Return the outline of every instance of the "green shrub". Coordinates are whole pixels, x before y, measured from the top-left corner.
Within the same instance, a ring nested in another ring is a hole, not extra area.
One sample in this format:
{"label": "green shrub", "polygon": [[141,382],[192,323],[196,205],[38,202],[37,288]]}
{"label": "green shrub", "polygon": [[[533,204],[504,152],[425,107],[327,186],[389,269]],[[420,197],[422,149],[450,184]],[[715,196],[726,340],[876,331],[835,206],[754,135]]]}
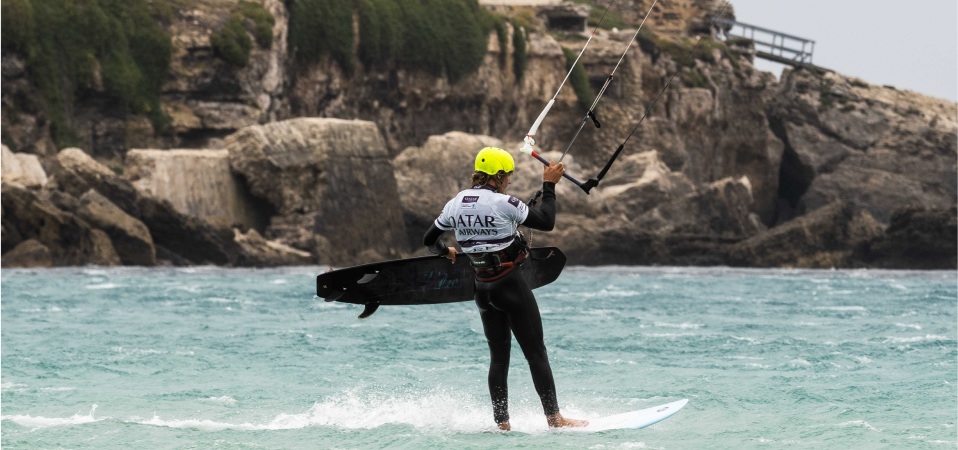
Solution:
{"label": "green shrub", "polygon": [[170,35],[160,27],[158,20],[163,18],[162,10],[168,5],[165,1],[131,0],[2,0],[3,30],[3,49],[23,55],[31,80],[39,90],[44,110],[51,124],[51,134],[59,147],[75,145],[79,142],[66,111],[78,93],[92,89],[98,73],[106,95],[116,101],[125,111],[145,115],[150,118],[156,131],[161,131],[170,120],[161,111],[159,98],[162,85],[167,76],[172,48]]}
{"label": "green shrub", "polygon": [[[716,62],[713,54],[713,50],[718,49],[729,61],[736,73],[738,73],[740,69],[738,58],[724,43],[714,40],[709,37],[703,37],[696,47],[696,40],[685,37],[681,38],[679,42],[666,38],[661,38],[656,35],[653,39],[656,45],[675,62],[685,67],[694,67],[694,61],[697,59],[712,63]],[[689,53],[695,48],[691,58],[689,58]]]}
{"label": "green shrub", "polygon": [[526,43],[526,29],[514,21],[513,48],[514,46],[513,63],[513,70],[517,81],[522,80],[528,64],[528,57]]}
{"label": "green shrub", "polygon": [[381,48],[382,40],[381,34],[382,30],[378,9],[372,0],[359,0],[358,5],[360,32],[358,50],[358,57],[365,67],[369,68],[380,65],[382,52]]}
{"label": "green shrub", "polygon": [[[358,0],[357,4],[360,22],[359,58],[367,68],[379,68],[396,66],[411,70],[423,70],[437,76],[445,76],[452,82],[456,82],[464,76],[477,70],[481,65],[487,52],[487,36],[495,29],[501,45],[505,49],[506,39],[505,27],[501,18],[490,13],[475,0]],[[505,53],[500,58],[500,63],[504,63]]]}
{"label": "green shrub", "polygon": [[495,30],[500,50],[499,57],[500,68],[505,66],[507,61],[508,39],[508,31],[505,25],[505,19],[501,16],[492,13],[487,10],[483,9],[479,17],[482,30],[487,35],[490,30]]}
{"label": "green shrub", "polygon": [[296,60],[303,62],[316,62],[329,54],[343,69],[350,76],[354,70],[352,51],[354,36],[352,25],[352,2],[348,0],[295,0],[290,10],[288,48]]}
{"label": "green shrub", "polygon": [[707,87],[707,82],[704,76],[697,70],[693,68],[687,68],[682,70],[679,76],[685,86],[691,88],[702,88]]}
{"label": "green shrub", "polygon": [[252,43],[243,25],[243,17],[239,14],[234,14],[229,21],[220,32],[210,35],[210,42],[217,54],[230,63],[238,67],[245,67],[249,62],[250,53],[252,48]]}
{"label": "green shrub", "polygon": [[[578,102],[587,111],[594,99],[594,94],[590,85],[586,71],[581,64],[576,64],[571,73],[568,81],[572,86],[576,95]],[[578,53],[563,46],[563,51],[566,61],[566,70],[572,68]]]}
{"label": "green shrub", "polygon": [[[592,6],[588,20],[588,25],[592,27],[600,26],[600,20],[602,29],[610,30],[613,28],[623,29],[629,26],[624,20],[619,12],[610,9],[607,14],[606,11],[607,5],[601,5],[594,2],[584,2]],[[604,20],[602,17],[604,13],[605,15]]]}
{"label": "green shrub", "polygon": [[258,3],[241,0],[239,3],[239,11],[244,17],[253,21],[255,29],[254,34],[256,40],[259,45],[264,48],[268,48],[271,46],[273,37],[272,33],[272,29],[275,24],[275,20],[271,13]]}

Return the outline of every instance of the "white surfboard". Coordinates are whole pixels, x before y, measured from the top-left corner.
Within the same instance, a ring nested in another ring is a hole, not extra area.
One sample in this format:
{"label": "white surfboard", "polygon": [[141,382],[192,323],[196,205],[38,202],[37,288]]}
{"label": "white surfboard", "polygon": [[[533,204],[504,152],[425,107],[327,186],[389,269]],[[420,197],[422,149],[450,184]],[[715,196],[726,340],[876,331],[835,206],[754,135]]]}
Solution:
{"label": "white surfboard", "polygon": [[678,401],[649,408],[615,415],[592,420],[587,427],[576,429],[588,432],[602,431],[616,429],[640,429],[652,425],[670,417],[679,411],[688,403],[688,399],[683,399]]}

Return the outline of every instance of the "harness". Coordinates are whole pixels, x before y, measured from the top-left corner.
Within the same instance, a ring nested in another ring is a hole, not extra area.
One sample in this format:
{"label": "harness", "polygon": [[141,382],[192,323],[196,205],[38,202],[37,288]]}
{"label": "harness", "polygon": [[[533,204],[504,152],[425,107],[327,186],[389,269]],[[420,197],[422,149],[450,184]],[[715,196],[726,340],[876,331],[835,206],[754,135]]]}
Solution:
{"label": "harness", "polygon": [[528,246],[526,240],[519,234],[517,234],[515,240],[510,246],[503,250],[491,252],[486,252],[474,254],[466,254],[469,258],[472,266],[476,271],[476,280],[482,282],[488,282],[495,281],[504,277],[516,268],[520,266],[527,257],[528,253]]}

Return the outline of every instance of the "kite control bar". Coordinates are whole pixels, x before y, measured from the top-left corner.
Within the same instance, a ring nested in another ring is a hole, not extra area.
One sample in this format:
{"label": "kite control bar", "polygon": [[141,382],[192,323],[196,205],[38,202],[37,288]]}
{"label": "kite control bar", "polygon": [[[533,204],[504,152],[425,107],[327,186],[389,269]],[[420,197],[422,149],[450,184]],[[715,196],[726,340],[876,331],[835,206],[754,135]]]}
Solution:
{"label": "kite control bar", "polygon": [[[530,148],[523,148],[519,150],[523,153],[529,154],[538,160],[546,166],[550,165],[549,161],[548,161],[543,158],[536,152]],[[583,187],[583,183],[566,173],[564,173],[563,177],[574,183],[576,185],[581,188]],[[586,191],[587,195],[590,192]]]}

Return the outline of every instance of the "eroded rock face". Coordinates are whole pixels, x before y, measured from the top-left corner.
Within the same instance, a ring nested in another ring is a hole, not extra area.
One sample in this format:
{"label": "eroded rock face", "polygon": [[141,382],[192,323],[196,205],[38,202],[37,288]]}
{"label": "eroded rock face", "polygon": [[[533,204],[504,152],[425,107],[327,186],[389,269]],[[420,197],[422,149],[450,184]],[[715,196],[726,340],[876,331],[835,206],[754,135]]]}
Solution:
{"label": "eroded rock face", "polygon": [[785,70],[781,83],[770,98],[767,112],[776,133],[786,144],[782,173],[782,192],[797,214],[814,211],[838,200],[847,201],[854,211],[866,209],[876,220],[888,224],[894,211],[905,206],[946,208],[956,203],[958,159],[955,149],[958,144],[958,105],[912,92],[865,84],[859,80],[834,73],[819,77],[804,71]]}
{"label": "eroded rock face", "polygon": [[95,229],[90,224],[73,214],[61,210],[52,203],[20,185],[3,183],[2,188],[2,196],[4,227],[8,226],[24,240],[34,239],[48,249],[53,266],[73,266],[90,264],[105,265],[115,265],[119,261],[109,239],[103,240],[103,232]]}
{"label": "eroded rock face", "polygon": [[[273,207],[279,217],[310,216],[315,217],[313,230],[335,244],[329,251],[318,255],[330,262],[347,261],[368,248],[388,257],[400,255],[406,248],[405,231],[393,167],[381,136],[374,123],[354,120],[302,118],[246,128],[226,138],[232,170],[244,177],[253,195],[266,199]],[[297,242],[285,242],[281,243],[299,247]],[[267,238],[273,237],[268,226]]]}
{"label": "eroded rock face", "polygon": [[868,265],[873,267],[911,269],[953,269],[957,267],[958,243],[958,207],[954,206],[939,209],[914,207],[897,210],[891,217],[890,225],[884,235],[879,236],[862,246],[858,256]]}
{"label": "eroded rock face", "polygon": [[20,243],[14,248],[8,252],[4,253],[2,259],[2,267],[8,268],[47,267],[53,267],[53,261],[52,256],[48,248],[35,239],[30,239]]}
{"label": "eroded rock face", "polygon": [[203,220],[180,213],[168,201],[147,196],[141,196],[136,203],[142,221],[147,224],[156,246],[162,246],[165,252],[171,252],[193,264],[207,264],[226,265],[230,263],[230,254],[232,247],[229,230],[216,229]]}
{"label": "eroded rock face", "polygon": [[228,229],[217,229],[203,220],[178,212],[168,201],[140,194],[131,182],[119,176],[78,149],[65,149],[56,157],[62,167],[55,177],[55,186],[66,193],[75,196],[81,196],[92,189],[101,194],[126,213],[147,225],[155,246],[162,248],[196,264],[208,263],[225,265],[230,262],[231,233]]}
{"label": "eroded rock face", "polygon": [[852,218],[852,208],[844,202],[836,202],[830,205],[776,227],[764,233],[740,243],[729,249],[729,263],[733,265],[753,267],[787,267],[820,268],[844,267],[849,264],[853,249],[849,237],[849,223]]}
{"label": "eroded rock face", "polygon": [[150,233],[146,226],[139,220],[127,214],[95,190],[91,190],[80,197],[77,212],[79,216],[91,224],[107,233],[122,263],[126,265],[136,265],[151,266],[156,265],[156,253]]}
{"label": "eroded rock face", "polygon": [[96,161],[81,149],[77,148],[68,148],[61,151],[56,157],[62,169],[56,174],[55,187],[60,190],[78,198],[92,189],[100,193],[124,211],[135,217],[140,216],[136,204],[139,197],[138,192],[129,181],[121,177],[102,164]]}
{"label": "eroded rock face", "polygon": [[536,245],[555,245],[563,249],[572,264],[625,264],[714,265],[724,263],[723,251],[726,247],[753,236],[765,229],[755,214],[750,212],[752,198],[748,178],[738,179],[724,179],[680,197],[666,201],[631,220],[624,214],[617,215],[609,214],[593,218],[582,215],[562,214],[557,215],[556,230],[550,233],[535,232]]}
{"label": "eroded rock face", "polygon": [[288,265],[299,265],[310,264],[313,259],[311,253],[298,250],[275,241],[267,241],[253,228],[246,233],[241,233],[238,229],[234,229],[234,240],[239,246],[235,265],[257,267],[270,267]]}
{"label": "eroded rock face", "polygon": [[13,153],[6,145],[2,145],[2,176],[4,182],[15,182],[31,188],[38,188],[44,186],[47,181],[47,176],[37,156],[33,154],[19,153]]}
{"label": "eroded rock face", "polygon": [[266,227],[256,209],[256,202],[245,189],[240,179],[230,171],[228,150],[146,150],[136,149],[127,152],[124,174],[138,190],[152,196],[169,201],[179,212],[206,220],[215,227],[228,228],[239,225],[244,229]]}

